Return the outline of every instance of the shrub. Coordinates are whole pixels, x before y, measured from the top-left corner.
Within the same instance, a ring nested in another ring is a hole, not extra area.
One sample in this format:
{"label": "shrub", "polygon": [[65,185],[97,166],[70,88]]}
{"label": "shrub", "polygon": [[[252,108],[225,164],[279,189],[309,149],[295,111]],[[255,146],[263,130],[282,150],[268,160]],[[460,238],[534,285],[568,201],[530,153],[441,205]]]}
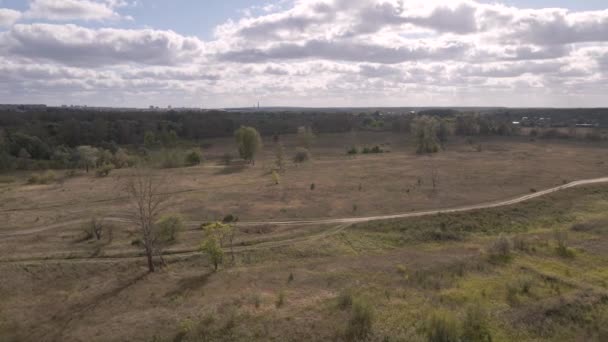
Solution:
{"label": "shrub", "polygon": [[468,307],[463,325],[462,341],[473,342],[492,342],[491,332],[487,324],[486,314],[480,304],[476,304]]}
{"label": "shrub", "polygon": [[180,158],[178,157],[177,153],[173,151],[169,151],[165,150],[162,154],[161,158],[161,162],[160,164],[161,168],[177,168],[181,166]]}
{"label": "shrub", "polygon": [[90,222],[86,225],[84,229],[86,238],[84,239],[88,240],[94,237],[97,239],[95,240],[100,240],[102,236],[104,227],[103,219],[93,218],[92,218]]}
{"label": "shrub", "polygon": [[490,247],[488,251],[492,260],[505,262],[510,260],[511,254],[512,244],[509,238],[501,234],[497,239]]}
{"label": "shrub", "polygon": [[556,229],[554,231],[554,238],[557,244],[556,251],[559,256],[566,258],[570,258],[574,257],[574,253],[567,245],[568,235],[566,230]]}
{"label": "shrub", "polygon": [[185,163],[190,166],[198,165],[202,162],[203,158],[202,154],[200,151],[196,150],[192,150],[187,153],[187,154],[185,158]]}
{"label": "shrub", "polygon": [[427,321],[426,330],[427,340],[430,342],[460,342],[460,336],[458,324],[453,315],[443,311],[434,312]]}
{"label": "shrub", "polygon": [[310,188],[311,191],[314,191],[316,187],[315,183],[311,183]]}
{"label": "shrub", "polygon": [[358,149],[357,148],[353,146],[352,148],[351,146],[351,148],[347,150],[347,154],[350,155],[355,155],[359,153]]}
{"label": "shrub", "polygon": [[96,171],[96,176],[99,177],[107,177],[110,173],[115,167],[113,164],[109,163],[105,163],[99,167]]}
{"label": "shrub", "polygon": [[273,182],[276,184],[274,185],[279,185],[280,183],[280,177],[277,171],[273,170],[272,172],[272,176]]}
{"label": "shrub", "polygon": [[184,230],[184,225],[183,220],[180,216],[176,215],[168,215],[161,218],[156,224],[158,227],[158,238],[163,242],[173,242],[176,240],[179,233]]}
{"label": "shrub", "polygon": [[371,335],[373,327],[374,314],[370,305],[364,302],[355,302],[352,308],[351,316],[349,320],[345,334],[346,340],[356,341],[363,340]]}
{"label": "shrub", "polygon": [[32,174],[28,180],[28,184],[47,184],[51,183],[55,181],[56,177],[54,172],[50,170],[49,170],[41,174]]}
{"label": "shrub", "polygon": [[277,299],[275,303],[275,306],[278,308],[282,307],[285,303],[285,293],[284,291],[280,291],[277,297]]}
{"label": "shrub", "polygon": [[222,219],[222,223],[234,223],[238,222],[239,219],[238,216],[231,214],[229,214],[223,217],[225,218]]}
{"label": "shrub", "polygon": [[294,162],[297,163],[302,163],[307,161],[310,160],[310,154],[308,150],[304,148],[298,148],[294,157]]}
{"label": "shrub", "polygon": [[337,300],[337,304],[339,309],[341,310],[345,310],[351,307],[353,303],[353,299],[352,295],[350,291],[343,291],[338,295]]}

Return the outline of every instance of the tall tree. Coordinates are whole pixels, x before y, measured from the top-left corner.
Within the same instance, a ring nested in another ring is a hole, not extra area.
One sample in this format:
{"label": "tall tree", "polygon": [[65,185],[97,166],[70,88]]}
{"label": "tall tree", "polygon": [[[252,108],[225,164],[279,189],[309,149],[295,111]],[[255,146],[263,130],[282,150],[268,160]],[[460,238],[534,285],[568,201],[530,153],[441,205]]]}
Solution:
{"label": "tall tree", "polygon": [[161,178],[154,176],[149,169],[137,168],[133,174],[126,180],[125,189],[131,200],[132,207],[131,212],[132,220],[139,226],[141,237],[141,241],[147,260],[149,272],[154,272],[155,268],[153,259],[155,255],[160,255],[160,249],[158,244],[161,242],[162,234],[158,231],[158,227],[155,223],[163,212],[170,197],[165,190],[165,186],[166,182]]}
{"label": "tall tree", "polygon": [[246,126],[242,126],[235,132],[235,136],[238,148],[239,153],[242,158],[253,164],[255,163],[255,158],[258,153],[262,147],[262,141],[261,137],[259,133],[255,128]]}
{"label": "tall tree", "polygon": [[439,140],[438,135],[439,123],[434,117],[424,116],[419,116],[413,122],[412,127],[417,149],[417,153],[435,153],[439,151]]}

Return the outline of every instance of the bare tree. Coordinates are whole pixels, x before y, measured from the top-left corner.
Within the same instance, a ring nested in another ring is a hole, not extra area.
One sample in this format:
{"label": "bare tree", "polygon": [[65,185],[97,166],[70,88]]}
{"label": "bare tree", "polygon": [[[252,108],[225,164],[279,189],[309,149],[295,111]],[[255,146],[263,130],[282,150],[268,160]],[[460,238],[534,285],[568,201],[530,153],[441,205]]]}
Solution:
{"label": "bare tree", "polygon": [[162,178],[154,176],[149,169],[138,168],[133,175],[126,180],[125,185],[125,189],[131,200],[132,206],[131,213],[132,219],[139,227],[141,235],[141,240],[147,260],[149,272],[154,272],[155,268],[153,259],[155,255],[161,256],[160,235],[156,230],[156,222],[165,208],[169,198],[169,196],[165,190],[165,183]]}

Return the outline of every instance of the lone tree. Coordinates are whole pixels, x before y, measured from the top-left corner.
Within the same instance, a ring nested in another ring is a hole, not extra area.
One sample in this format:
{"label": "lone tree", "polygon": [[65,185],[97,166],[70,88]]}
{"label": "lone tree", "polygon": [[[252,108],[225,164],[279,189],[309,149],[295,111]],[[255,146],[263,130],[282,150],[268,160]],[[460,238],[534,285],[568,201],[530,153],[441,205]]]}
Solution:
{"label": "lone tree", "polygon": [[412,128],[417,148],[417,153],[421,154],[426,153],[434,153],[438,152],[440,147],[438,135],[439,123],[435,118],[427,116],[422,116],[416,118],[413,122]]}
{"label": "lone tree", "polygon": [[166,206],[170,196],[163,190],[166,183],[163,179],[154,176],[150,170],[138,168],[133,175],[128,178],[125,183],[125,189],[131,201],[132,205],[131,213],[132,219],[139,227],[141,236],[141,241],[147,260],[149,272],[154,272],[155,268],[153,259],[155,255],[161,255],[163,241],[159,226],[155,224]]}
{"label": "lone tree", "polygon": [[77,147],[77,149],[80,165],[80,166],[84,168],[88,174],[90,168],[94,168],[96,166],[98,157],[98,149],[87,145]]}
{"label": "lone tree", "polygon": [[207,224],[202,225],[205,237],[200,247],[200,251],[207,255],[210,261],[213,265],[216,272],[219,266],[223,261],[224,252],[222,247],[223,247],[223,240],[230,236],[232,228],[231,225],[220,222],[214,222]]}
{"label": "lone tree", "polygon": [[285,155],[283,143],[279,142],[276,144],[275,151],[275,167],[278,172],[283,172],[285,169]]}
{"label": "lone tree", "polygon": [[261,137],[259,133],[255,128],[246,126],[242,126],[236,130],[235,135],[239,153],[242,158],[255,165],[255,158],[257,154],[262,148],[262,141]]}
{"label": "lone tree", "polygon": [[316,137],[315,136],[313,132],[311,127],[307,126],[300,126],[298,129],[298,138],[300,146],[301,146],[309,150],[312,146]]}

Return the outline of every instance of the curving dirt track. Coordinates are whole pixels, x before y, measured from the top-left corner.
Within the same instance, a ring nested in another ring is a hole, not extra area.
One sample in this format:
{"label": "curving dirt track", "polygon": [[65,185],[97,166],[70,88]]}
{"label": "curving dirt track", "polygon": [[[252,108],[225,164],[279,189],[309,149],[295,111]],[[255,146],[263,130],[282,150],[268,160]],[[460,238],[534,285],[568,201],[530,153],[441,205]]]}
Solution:
{"label": "curving dirt track", "polygon": [[[598,178],[574,181],[563,185],[506,200],[500,201],[486,202],[474,205],[430,210],[395,214],[374,216],[344,218],[316,219],[285,221],[269,221],[239,222],[239,226],[276,225],[303,225],[312,224],[316,225],[335,224],[350,224],[373,221],[394,219],[435,215],[441,213],[450,213],[492,208],[511,205],[523,202],[559,191],[575,187],[603,183],[608,183],[608,177]],[[34,234],[50,230],[82,224],[89,219],[79,219],[70,221],[57,223],[40,227],[35,227],[4,232],[0,232],[0,238],[5,237],[20,236]],[[128,219],[119,217],[107,217],[103,220],[119,223],[127,223],[132,222]],[[202,222],[190,221],[185,223],[192,228],[198,228]]]}

